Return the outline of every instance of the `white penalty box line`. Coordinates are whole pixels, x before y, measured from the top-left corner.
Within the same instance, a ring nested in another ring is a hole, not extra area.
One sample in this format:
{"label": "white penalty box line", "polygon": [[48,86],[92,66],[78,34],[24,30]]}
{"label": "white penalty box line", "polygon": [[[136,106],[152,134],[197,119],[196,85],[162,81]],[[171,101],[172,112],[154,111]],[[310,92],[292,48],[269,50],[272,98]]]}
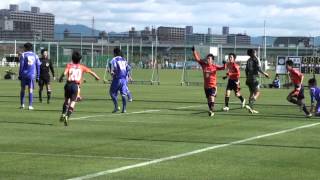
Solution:
{"label": "white penalty box line", "polygon": [[[108,117],[121,116],[136,114],[143,114],[159,112],[162,110],[154,109],[149,109],[151,110],[135,111],[137,112],[121,113],[107,114],[97,115],[87,116],[72,118],[70,118],[70,120],[75,121],[85,120],[93,118],[102,117]],[[200,107],[204,106],[206,106],[202,104],[202,105],[187,106],[174,108],[173,109],[177,110],[184,109]],[[92,121],[105,121],[103,120],[89,120]]]}
{"label": "white penalty box line", "polygon": [[312,123],[314,124],[310,124],[297,127],[289,129],[279,131],[265,134],[252,137],[224,144],[219,145],[215,145],[200,149],[184,153],[166,157],[161,158],[153,160],[135,164],[113,169],[103,171],[78,177],[76,177],[68,179],[69,180],[82,180],[89,179],[114,173],[115,173],[132,169],[151,165],[156,164],[167,161],[177,159],[194,155],[212,150],[226,147],[243,143],[268,137],[278,135],[295,131],[302,129],[308,128],[320,125],[320,123]]}

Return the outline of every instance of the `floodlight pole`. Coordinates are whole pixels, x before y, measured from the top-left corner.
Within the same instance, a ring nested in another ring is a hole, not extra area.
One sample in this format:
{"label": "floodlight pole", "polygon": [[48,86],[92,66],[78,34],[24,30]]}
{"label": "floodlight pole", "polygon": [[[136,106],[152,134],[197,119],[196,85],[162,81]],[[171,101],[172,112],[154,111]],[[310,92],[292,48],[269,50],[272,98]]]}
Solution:
{"label": "floodlight pole", "polygon": [[16,58],[17,51],[17,47],[16,49],[17,43],[17,41],[15,39],[14,46],[14,55]]}
{"label": "floodlight pole", "polygon": [[56,49],[56,54],[57,58],[56,56],[57,69],[59,66],[59,43],[57,42],[56,46],[57,50]]}
{"label": "floodlight pole", "polygon": [[51,44],[52,43],[48,42],[48,59],[50,59],[51,55],[50,56],[51,52],[50,54],[51,48]]}
{"label": "floodlight pole", "polygon": [[94,54],[93,48],[93,44],[92,42],[92,46],[91,49],[92,47],[91,52],[91,66],[93,69],[93,63],[94,65],[93,58],[94,58],[93,55],[94,57],[93,52]]}
{"label": "floodlight pole", "polygon": [[80,50],[81,56],[83,52],[81,51],[83,51],[83,47],[81,46],[83,46],[83,42],[82,33],[80,33]]}
{"label": "floodlight pole", "polygon": [[100,38],[102,38],[101,41],[101,56],[103,56],[104,47],[103,43],[104,41],[103,40],[103,36]]}
{"label": "floodlight pole", "polygon": [[127,49],[126,47],[127,53],[127,62],[129,62],[129,44],[127,44]]}
{"label": "floodlight pole", "polygon": [[267,51],[266,53],[267,49],[266,40],[267,40],[266,35],[266,20],[264,20],[264,57],[263,55],[264,61],[264,70],[267,70],[267,65],[268,67],[267,60],[267,53],[266,55]]}

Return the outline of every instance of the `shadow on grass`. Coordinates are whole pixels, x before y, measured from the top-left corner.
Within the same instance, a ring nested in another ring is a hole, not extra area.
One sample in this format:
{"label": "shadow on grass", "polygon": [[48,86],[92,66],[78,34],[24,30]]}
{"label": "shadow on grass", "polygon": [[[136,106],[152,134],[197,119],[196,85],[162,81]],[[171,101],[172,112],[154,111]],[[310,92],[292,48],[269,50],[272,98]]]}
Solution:
{"label": "shadow on grass", "polygon": [[53,126],[53,124],[45,123],[31,122],[26,122],[12,121],[0,121],[0,123],[7,124],[21,124],[30,125],[34,125],[49,126]]}

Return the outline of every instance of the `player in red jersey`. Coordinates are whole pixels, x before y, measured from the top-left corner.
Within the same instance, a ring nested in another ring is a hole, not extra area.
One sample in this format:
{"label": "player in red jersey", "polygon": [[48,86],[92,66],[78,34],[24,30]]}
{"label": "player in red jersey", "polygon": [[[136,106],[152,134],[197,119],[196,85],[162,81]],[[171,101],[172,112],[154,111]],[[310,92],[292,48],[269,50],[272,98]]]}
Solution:
{"label": "player in red jersey", "polygon": [[93,72],[93,71],[84,65],[80,64],[80,61],[82,57],[79,52],[75,51],[74,51],[72,55],[72,63],[67,64],[64,72],[59,79],[59,82],[62,82],[64,76],[67,76],[67,81],[64,87],[65,97],[65,99],[62,110],[62,114],[59,121],[64,122],[65,127],[66,126],[68,125],[68,120],[74,110],[76,102],[76,99],[78,94],[79,86],[81,83],[83,75],[83,73],[88,73],[92,75],[97,80],[101,79]]}
{"label": "player in red jersey", "polygon": [[304,88],[302,84],[304,76],[302,73],[297,70],[293,68],[293,62],[292,60],[288,60],[286,63],[286,67],[289,74],[289,76],[294,86],[294,90],[288,94],[287,99],[288,101],[301,107],[307,117],[311,117],[312,115],[307,109],[304,100]]}
{"label": "player in red jersey", "polygon": [[213,64],[214,58],[213,54],[208,54],[205,60],[201,60],[198,52],[196,52],[194,47],[192,47],[192,49],[193,55],[195,59],[200,65],[202,67],[204,80],[204,88],[206,96],[208,102],[209,112],[209,116],[214,116],[214,107],[215,99],[217,88],[217,81],[216,72],[219,70],[223,70],[226,68],[223,66],[218,66],[215,64]]}
{"label": "player in red jersey", "polygon": [[226,90],[225,99],[225,107],[222,109],[225,111],[229,111],[229,100],[232,89],[234,91],[236,96],[240,99],[241,103],[241,108],[244,108],[245,106],[245,100],[242,96],[240,92],[240,79],[239,81],[240,75],[240,66],[235,62],[236,58],[236,56],[234,53],[230,53],[228,57],[228,62],[226,65],[227,70],[228,68],[227,76],[223,77],[223,79],[229,78]]}

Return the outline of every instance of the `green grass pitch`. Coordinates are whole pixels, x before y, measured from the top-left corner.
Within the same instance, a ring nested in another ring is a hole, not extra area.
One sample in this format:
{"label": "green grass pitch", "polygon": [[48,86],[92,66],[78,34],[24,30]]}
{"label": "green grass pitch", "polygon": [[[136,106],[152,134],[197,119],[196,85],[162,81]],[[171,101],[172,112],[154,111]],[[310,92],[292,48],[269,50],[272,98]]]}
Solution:
{"label": "green grass pitch", "polygon": [[[130,180],[233,180],[279,180],[313,180],[320,179],[320,142],[319,138],[320,124],[319,118],[306,119],[298,107],[290,104],[286,101],[286,97],[291,89],[261,89],[261,95],[257,102],[256,108],[261,113],[253,116],[245,110],[240,108],[239,100],[232,94],[229,112],[222,112],[224,97],[224,87],[219,87],[216,102],[216,115],[208,118],[206,102],[202,86],[180,86],[181,70],[160,70],[160,76],[161,86],[133,84],[129,86],[134,98],[134,102],[128,103],[127,114],[112,114],[113,106],[108,94],[109,85],[94,81],[91,77],[86,76],[87,83],[82,84],[81,91],[84,100],[77,104],[68,127],[64,127],[59,121],[63,99],[63,83],[53,82],[53,98],[51,104],[44,103],[40,104],[37,98],[38,88],[35,89],[35,111],[19,110],[19,81],[0,80],[0,179],[66,179],[93,175],[91,179]],[[150,80],[151,72],[147,70],[135,70],[133,75],[135,80]],[[202,82],[202,71],[191,71],[189,75],[193,79]],[[247,99],[248,90],[242,81],[242,93]],[[97,69],[98,74],[103,78],[103,69]],[[308,92],[306,88],[305,94],[309,105]],[[210,150],[204,150],[209,147],[214,147]],[[219,83],[224,81],[219,77]],[[293,129],[298,127],[306,127],[299,129]]]}

